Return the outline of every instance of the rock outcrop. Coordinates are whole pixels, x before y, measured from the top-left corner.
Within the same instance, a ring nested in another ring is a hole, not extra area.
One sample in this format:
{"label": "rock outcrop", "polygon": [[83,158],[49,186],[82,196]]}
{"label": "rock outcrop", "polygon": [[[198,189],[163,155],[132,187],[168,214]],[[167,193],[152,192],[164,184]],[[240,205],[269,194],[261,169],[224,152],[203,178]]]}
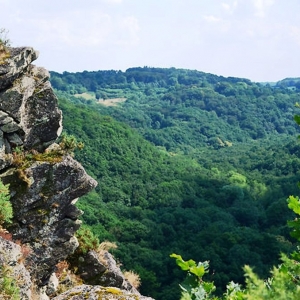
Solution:
{"label": "rock outcrop", "polygon": [[[1,67],[0,88],[0,133],[2,182],[10,185],[11,199],[14,211],[14,222],[10,229],[14,238],[30,245],[33,253],[27,258],[33,266],[35,279],[39,285],[45,284],[53,272],[57,262],[65,258],[75,250],[78,244],[74,234],[80,225],[80,221],[76,219],[81,213],[74,205],[75,200],[89,191],[96,186],[96,181],[86,174],[82,166],[67,154],[58,156],[56,161],[39,160],[35,161],[26,157],[36,153],[42,153],[54,143],[62,131],[62,115],[57,104],[57,99],[48,80],[50,75],[45,69],[34,66],[30,63],[39,55],[31,48],[10,49],[11,56],[5,65]],[[19,154],[17,167],[13,153],[18,146],[18,152],[24,152],[28,154]]]}
{"label": "rock outcrop", "polygon": [[[8,48],[9,57],[0,63],[0,177],[4,184],[9,184],[11,198],[14,214],[12,225],[8,228],[13,240],[18,240],[21,246],[0,236],[0,266],[8,266],[11,273],[22,278],[22,282],[19,286],[21,299],[31,299],[31,294],[33,283],[40,292],[38,299],[49,299],[49,294],[57,300],[62,299],[151,299],[142,297],[124,278],[120,270],[113,271],[114,259],[107,254],[107,266],[101,265],[97,258],[91,259],[90,264],[96,264],[98,269],[94,268],[90,275],[88,266],[83,267],[82,277],[93,284],[109,285],[114,283],[115,277],[119,289],[106,287],[81,285],[61,295],[57,295],[57,288],[58,280],[55,275],[56,265],[72,253],[78,246],[78,242],[74,234],[81,224],[78,218],[82,213],[75,205],[77,198],[87,193],[96,186],[97,182],[85,172],[84,168],[56,143],[62,131],[62,113],[58,108],[57,99],[49,82],[49,72],[42,68],[30,64],[39,56],[33,48],[25,47],[23,48]],[[26,254],[22,253],[22,248],[28,250]],[[70,296],[76,293],[77,297]]]}
{"label": "rock outcrop", "polygon": [[114,286],[121,289],[139,295],[139,293],[135,287],[126,279],[120,268],[117,264],[113,256],[107,251],[102,250],[100,254],[93,250],[89,250],[86,254],[81,255],[76,263],[77,269],[76,273],[83,279],[85,283],[93,285],[100,285],[106,287]]}
{"label": "rock outcrop", "polygon": [[13,196],[11,200],[15,209],[14,218],[14,224],[10,227],[15,239],[20,240],[24,243],[30,244],[33,251],[33,255],[29,256],[30,264],[34,265],[35,278],[39,284],[44,284],[49,278],[54,271],[54,267],[59,261],[64,259],[76,249],[78,245],[77,239],[73,236],[79,228],[81,222],[76,218],[83,213],[74,206],[77,197],[81,196],[95,186],[95,182],[87,175],[81,165],[67,155],[60,163],[53,164],[48,162],[37,162],[32,165],[26,170],[26,175],[31,183],[29,187],[27,182],[22,182],[17,172],[10,170],[4,174],[3,181],[10,184],[10,189]]}

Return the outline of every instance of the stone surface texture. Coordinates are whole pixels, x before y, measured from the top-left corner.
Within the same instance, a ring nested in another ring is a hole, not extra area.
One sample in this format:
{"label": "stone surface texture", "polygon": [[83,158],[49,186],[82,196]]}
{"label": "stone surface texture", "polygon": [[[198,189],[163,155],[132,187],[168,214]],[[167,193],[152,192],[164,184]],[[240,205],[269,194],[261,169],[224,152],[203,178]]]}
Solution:
{"label": "stone surface texture", "polygon": [[[18,283],[17,285],[20,291],[20,299],[25,300],[30,300],[32,295],[31,290],[32,283],[30,273],[25,267],[22,259],[23,255],[21,247],[15,243],[11,241],[4,239],[0,236],[0,266],[2,266],[8,276],[11,276],[14,280],[14,281]],[[1,299],[1,294],[0,297]]]}

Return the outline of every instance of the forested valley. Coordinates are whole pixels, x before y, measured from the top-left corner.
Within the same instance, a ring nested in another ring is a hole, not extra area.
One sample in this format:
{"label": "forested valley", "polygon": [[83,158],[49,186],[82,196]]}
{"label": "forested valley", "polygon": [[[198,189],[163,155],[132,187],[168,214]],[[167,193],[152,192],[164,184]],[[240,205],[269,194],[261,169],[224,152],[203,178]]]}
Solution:
{"label": "forested valley", "polygon": [[289,253],[295,248],[295,240],[291,237],[286,222],[293,217],[286,204],[287,196],[299,194],[298,182],[300,178],[300,146],[297,138],[299,131],[293,117],[299,112],[295,106],[300,97],[300,78],[286,79],[276,83],[256,83],[240,78],[227,78],[197,71],[171,68],[165,69],[144,67],[129,69],[125,71],[105,71],[73,73],[51,73],[51,82],[59,99],[59,105],[63,112],[65,132],[74,136],[85,145],[81,151],[77,150],[75,156],[98,182],[97,188],[78,202],[78,207],[84,211],[82,218],[84,224],[102,241],[108,240],[117,243],[118,247],[113,253],[127,270],[133,270],[139,274],[142,281],[140,292],[160,300],[177,300],[180,296],[178,285],[182,280],[183,275],[168,255],[178,252],[183,258],[198,261],[210,261],[210,278],[219,287],[218,294],[222,293],[227,283],[231,280],[242,283],[244,279],[242,267],[246,264],[254,267],[255,272],[263,278],[268,277],[271,266],[278,263],[280,252]]}

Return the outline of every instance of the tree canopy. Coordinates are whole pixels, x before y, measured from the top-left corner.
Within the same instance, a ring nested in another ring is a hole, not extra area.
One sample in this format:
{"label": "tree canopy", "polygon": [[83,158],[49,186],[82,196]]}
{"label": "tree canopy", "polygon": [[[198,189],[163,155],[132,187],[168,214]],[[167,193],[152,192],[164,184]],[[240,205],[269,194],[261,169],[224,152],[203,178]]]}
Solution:
{"label": "tree canopy", "polygon": [[[296,86],[294,90],[277,85],[266,85],[239,78],[225,78],[196,71],[172,69],[142,68],[133,68],[126,71],[106,71],[58,74],[52,72],[52,83],[59,97],[59,103],[64,115],[64,126],[66,133],[73,135],[85,145],[81,151],[75,150],[76,157],[99,183],[96,190],[80,200],[78,206],[84,210],[83,221],[101,241],[108,240],[119,243],[114,253],[127,269],[132,269],[140,275],[142,281],[141,292],[160,300],[179,299],[178,284],[183,278],[183,274],[177,269],[169,255],[175,253],[201,261],[210,261],[211,272],[207,279],[215,282],[218,296],[223,293],[229,280],[244,284],[243,265],[251,265],[261,278],[267,278],[271,267],[278,263],[280,252],[290,253],[296,247],[285,221],[293,216],[286,204],[286,198],[291,194],[297,194],[297,183],[299,179],[300,145],[294,140],[298,130],[293,118],[296,110],[294,105],[299,94]],[[107,100],[126,98],[114,106],[104,105]]]}

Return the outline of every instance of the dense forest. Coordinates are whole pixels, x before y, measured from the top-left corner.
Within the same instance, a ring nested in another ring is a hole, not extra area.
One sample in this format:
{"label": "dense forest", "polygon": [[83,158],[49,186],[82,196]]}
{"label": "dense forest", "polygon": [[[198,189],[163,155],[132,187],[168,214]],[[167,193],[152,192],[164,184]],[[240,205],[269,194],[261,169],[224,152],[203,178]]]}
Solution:
{"label": "dense forest", "polygon": [[162,300],[179,299],[178,285],[183,276],[169,256],[172,253],[179,253],[185,258],[192,258],[197,261],[210,261],[210,278],[219,287],[218,294],[222,292],[229,281],[244,282],[242,265],[249,264],[262,278],[267,276],[271,266],[278,262],[280,252],[290,253],[294,248],[294,241],[290,236],[285,222],[292,217],[285,201],[290,194],[298,194],[297,182],[300,178],[300,146],[297,140],[298,129],[293,117],[297,112],[295,106],[300,94],[299,78],[288,79],[275,83],[262,84],[239,78],[227,78],[192,70],[148,68],[131,68],[126,71],[106,71],[59,74],[51,71],[51,81],[59,98],[59,105],[63,112],[65,131],[84,143],[84,149],[75,153],[76,157],[98,182],[98,187],[91,193],[80,200],[78,205],[84,212],[83,221],[101,241],[107,240],[117,242],[118,246],[114,253],[126,269],[135,270],[142,279],[141,293]]}

